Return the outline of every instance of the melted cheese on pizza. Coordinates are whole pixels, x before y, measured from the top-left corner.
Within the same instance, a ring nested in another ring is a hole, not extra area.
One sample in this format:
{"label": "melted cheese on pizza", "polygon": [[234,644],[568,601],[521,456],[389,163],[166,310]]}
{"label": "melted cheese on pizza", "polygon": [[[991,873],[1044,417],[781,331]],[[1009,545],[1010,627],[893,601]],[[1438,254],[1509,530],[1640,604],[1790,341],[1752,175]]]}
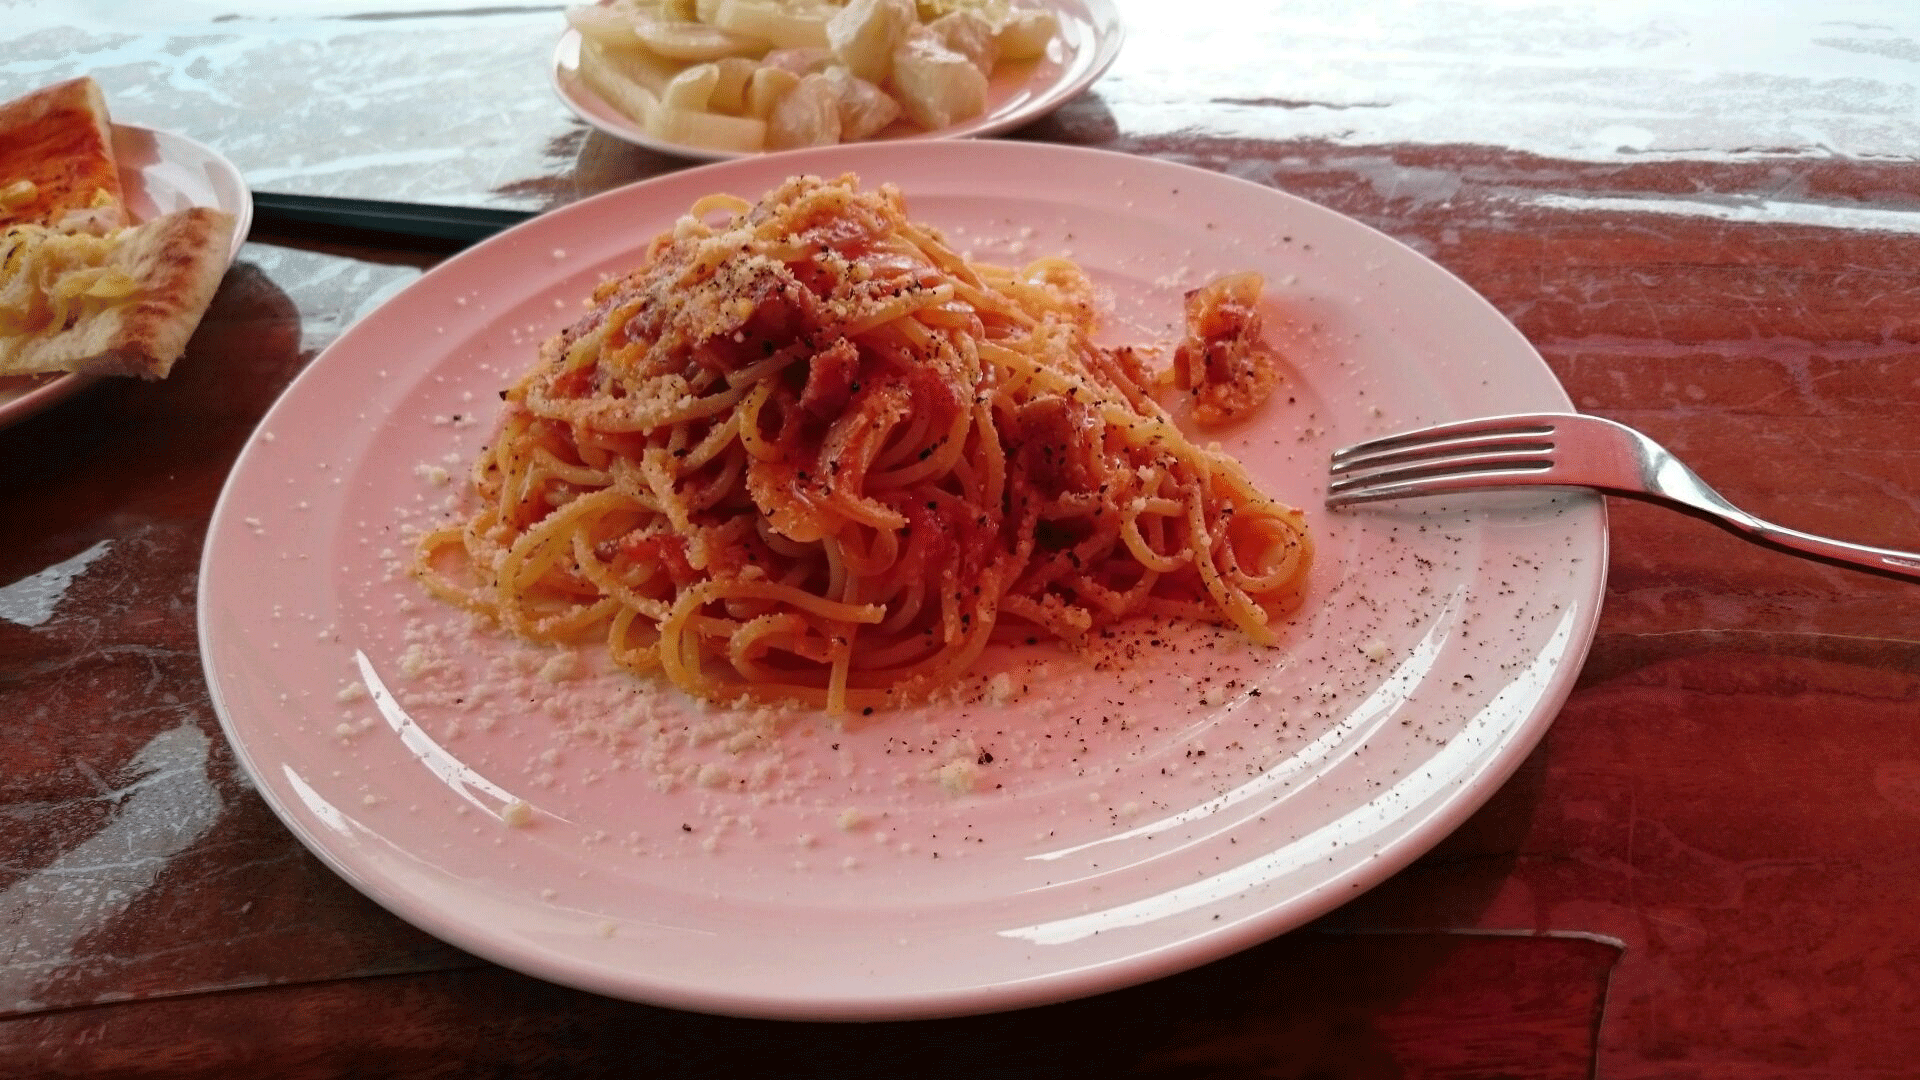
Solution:
{"label": "melted cheese on pizza", "polygon": [[37,225],[13,225],[0,234],[0,335],[27,336],[63,331],[79,319],[139,297],[139,283],[125,271],[109,264],[119,241],[119,231],[106,236],[63,232]]}

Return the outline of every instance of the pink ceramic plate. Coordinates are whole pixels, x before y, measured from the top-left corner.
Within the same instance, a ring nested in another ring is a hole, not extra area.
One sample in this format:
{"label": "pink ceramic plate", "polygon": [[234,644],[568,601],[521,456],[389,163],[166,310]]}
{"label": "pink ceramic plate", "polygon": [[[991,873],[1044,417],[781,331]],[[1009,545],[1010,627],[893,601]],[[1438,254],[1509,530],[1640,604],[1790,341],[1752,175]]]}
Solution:
{"label": "pink ceramic plate", "polygon": [[[936,131],[921,131],[902,121],[880,134],[877,141],[969,138],[1006,132],[1043,117],[1091,86],[1115,62],[1124,38],[1124,29],[1113,0],[1042,0],[1057,13],[1061,25],[1044,58],[1002,66],[989,82],[987,108],[980,117]],[[652,135],[585,85],[579,75],[580,34],[570,29],[563,33],[556,47],[550,81],[561,100],[589,125],[615,138],[677,156],[705,160],[724,160],[748,155],[669,142]]]}
{"label": "pink ceramic plate", "polygon": [[[199,615],[206,668],[222,723],[261,792],[305,843],[364,892],[426,930],[511,968],[611,995],[692,1009],[789,1018],[896,1019],[1033,1005],[1135,983],[1217,958],[1299,925],[1377,883],[1436,842],[1491,794],[1542,735],[1575,679],[1599,609],[1606,554],[1602,501],[1588,494],[1543,495],[1332,514],[1320,510],[1328,450],[1371,434],[1468,414],[1568,409],[1568,398],[1522,336],[1458,280],[1398,243],[1336,214],[1258,185],[1153,160],[1032,144],[969,141],[859,146],[730,162],[666,176],[552,212],[449,260],[355,326],[306,370],[264,420],[231,474],[205,548]],[[1062,252],[1086,265],[1111,304],[1111,340],[1169,340],[1186,290],[1219,272],[1254,268],[1268,277],[1271,336],[1295,366],[1293,380],[1253,423],[1223,439],[1271,494],[1305,507],[1320,550],[1309,598],[1274,650],[1210,629],[1142,624],[1090,660],[1047,649],[990,655],[1002,694],[971,684],[943,705],[840,724],[821,716],[711,710],[581,657],[491,637],[431,600],[404,574],[408,532],[440,519],[469,457],[487,440],[501,389],[531,362],[538,341],[575,317],[594,282],[633,265],[649,239],[705,193],[761,194],[793,171],[851,171],[902,187],[914,212],[976,258],[1015,261]]]}
{"label": "pink ceramic plate", "polygon": [[[230,259],[237,256],[251,224],[252,198],[237,168],[223,156],[184,136],[132,125],[113,125],[115,155],[130,215],[137,222],[191,206],[212,206],[237,215]],[[0,376],[0,427],[14,423],[53,405],[94,381],[91,375]]]}

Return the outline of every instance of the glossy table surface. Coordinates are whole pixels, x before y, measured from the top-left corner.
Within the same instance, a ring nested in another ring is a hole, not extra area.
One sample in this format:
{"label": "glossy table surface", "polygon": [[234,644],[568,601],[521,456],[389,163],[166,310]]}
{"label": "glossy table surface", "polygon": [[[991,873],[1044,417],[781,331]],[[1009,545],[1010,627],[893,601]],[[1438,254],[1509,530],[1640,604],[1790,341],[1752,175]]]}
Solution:
{"label": "glossy table surface", "polygon": [[[1538,749],[1480,812],[1413,866],[1313,924],[1212,966],[1099,997],[984,1017],[853,1026],[717,1018],[599,998],[490,966],[397,920],[329,872],[278,823],[238,769],[209,702],[195,632],[198,557],[220,484],[260,415],[320,348],[444,254],[400,239],[259,222],[171,379],[104,382],[0,432],[0,983],[0,1073],[11,1076],[709,1075],[760,1074],[1680,1077],[1912,1075],[1920,1033],[1920,586],[1795,559],[1662,508],[1610,500],[1612,558],[1599,634],[1574,692]],[[1173,5],[1122,0],[1129,35],[1117,65],[1087,94],[1009,137],[1119,150],[1197,165],[1296,193],[1380,229],[1432,257],[1483,294],[1539,349],[1581,410],[1631,423],[1673,449],[1738,505],[1795,527],[1888,547],[1920,549],[1920,18],[1905,3],[1457,3],[1231,5],[1232,22]],[[223,152],[262,190],[541,210],[688,164],[593,133],[554,98],[545,73],[562,20],[555,5],[405,2],[116,5],[44,0],[7,5],[0,34],[0,99],[82,72],[102,81],[117,119],[181,132]]]}

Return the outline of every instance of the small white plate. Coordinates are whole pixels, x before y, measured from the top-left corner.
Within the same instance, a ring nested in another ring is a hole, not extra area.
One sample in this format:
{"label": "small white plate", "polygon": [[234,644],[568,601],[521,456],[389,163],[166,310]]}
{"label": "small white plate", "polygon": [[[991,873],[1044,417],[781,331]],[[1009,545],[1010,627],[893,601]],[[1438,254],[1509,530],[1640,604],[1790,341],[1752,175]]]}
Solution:
{"label": "small white plate", "polygon": [[[971,120],[929,133],[900,120],[870,141],[953,139],[992,135],[1008,131],[1041,118],[1086,89],[1113,64],[1124,38],[1124,29],[1113,0],[1043,0],[1059,17],[1060,28],[1043,58],[998,67],[989,82],[987,111]],[[550,80],[560,99],[591,126],[613,137],[665,153],[698,160],[717,161],[753,155],[688,146],[658,139],[605,101],[582,81],[578,73],[580,34],[570,28],[562,34],[555,51]]]}
{"label": "small white plate", "polygon": [[[202,564],[198,627],[212,699],[240,761],[289,828],[340,874],[403,918],[463,948],[529,974],[619,997],[728,1014],[870,1020],[1009,1009],[1107,990],[1204,963],[1302,924],[1406,866],[1491,796],[1545,731],[1574,683],[1598,616],[1606,563],[1604,502],[1590,493],[1538,493],[1325,512],[1328,450],[1374,434],[1466,415],[1567,410],[1568,398],[1538,354],[1491,306],[1427,258],[1354,221],[1266,187],[1163,161],[1033,143],[966,140],[852,145],[746,159],[682,171],[552,211],[443,262],[349,330],[299,375],[241,453],[213,517]],[[499,391],[533,363],[540,340],[576,318],[595,283],[638,264],[650,240],[702,196],[723,191],[756,198],[792,173],[832,170],[899,185],[913,214],[973,257],[1016,265],[1050,253],[1077,259],[1109,302],[1109,342],[1170,341],[1181,322],[1183,290],[1243,268],[1266,275],[1269,335],[1293,369],[1287,388],[1245,425],[1218,435],[1264,491],[1304,509],[1318,549],[1306,603],[1271,650],[1206,627],[1137,625],[1115,646],[1133,657],[1100,667],[1054,649],[985,658],[1012,675],[1012,700],[909,709],[843,725],[806,713],[774,733],[756,713],[703,708],[649,679],[570,671],[577,656],[504,640],[433,601],[405,574],[406,528],[433,525],[494,423]],[[502,824],[514,799],[534,806],[525,828]]]}
{"label": "small white plate", "polygon": [[[129,216],[136,223],[191,206],[215,207],[235,215],[236,222],[228,264],[238,256],[252,221],[252,196],[238,169],[225,157],[186,136],[117,122],[112,128],[114,152]],[[10,425],[57,403],[94,381],[95,376],[75,374],[0,377],[0,426]]]}

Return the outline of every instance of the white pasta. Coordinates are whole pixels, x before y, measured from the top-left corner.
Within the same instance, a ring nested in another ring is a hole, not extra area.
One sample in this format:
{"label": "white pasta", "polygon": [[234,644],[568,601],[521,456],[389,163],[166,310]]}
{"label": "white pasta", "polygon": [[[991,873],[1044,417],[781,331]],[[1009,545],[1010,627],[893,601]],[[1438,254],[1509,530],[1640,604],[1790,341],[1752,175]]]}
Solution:
{"label": "white pasta", "polygon": [[610,0],[567,8],[567,21],[582,37],[577,70],[583,83],[609,105],[658,139],[705,150],[745,152],[868,138],[904,124],[932,130],[969,120],[986,110],[988,80],[998,66],[1038,58],[1058,31],[1058,17],[1048,9],[1002,0]]}

